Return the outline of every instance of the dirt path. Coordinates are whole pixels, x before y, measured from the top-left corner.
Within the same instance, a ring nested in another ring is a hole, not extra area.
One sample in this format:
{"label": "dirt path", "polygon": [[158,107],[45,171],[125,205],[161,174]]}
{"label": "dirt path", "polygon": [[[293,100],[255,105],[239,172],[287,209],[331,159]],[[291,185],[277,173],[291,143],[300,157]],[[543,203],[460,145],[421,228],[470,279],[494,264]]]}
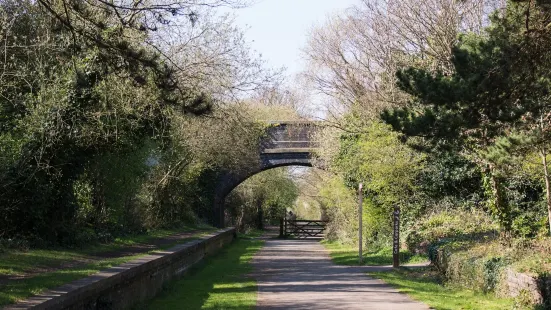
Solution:
{"label": "dirt path", "polygon": [[356,267],[338,266],[333,264],[325,248],[316,240],[289,240],[267,239],[264,247],[255,257],[253,264],[255,269],[254,276],[258,281],[258,298],[257,309],[265,310],[286,309],[405,309],[412,310],[429,309],[428,306],[412,300],[383,282],[365,275],[366,267]]}

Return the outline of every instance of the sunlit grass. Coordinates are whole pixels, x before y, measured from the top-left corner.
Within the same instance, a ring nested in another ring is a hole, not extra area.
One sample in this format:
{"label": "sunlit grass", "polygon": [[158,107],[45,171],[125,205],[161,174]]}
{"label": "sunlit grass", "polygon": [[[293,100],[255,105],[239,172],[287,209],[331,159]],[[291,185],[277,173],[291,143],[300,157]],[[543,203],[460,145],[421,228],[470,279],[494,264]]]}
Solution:
{"label": "sunlit grass", "polygon": [[262,247],[263,241],[252,238],[239,238],[238,240],[218,254],[207,259],[183,278],[173,283],[158,297],[142,308],[149,309],[184,309],[188,310],[201,309],[254,309],[256,305],[257,293],[256,281],[248,276],[252,268],[250,263],[255,253]]}
{"label": "sunlit grass", "polygon": [[[417,300],[427,304],[433,309],[448,310],[452,310],[481,309],[485,310],[512,309],[513,305],[512,299],[498,298],[490,294],[485,294],[465,289],[454,287],[449,287],[442,284],[436,272],[432,271],[431,267],[409,269],[405,267],[383,272],[370,272],[369,275],[378,278],[395,287],[401,292],[405,293]],[[358,255],[357,248],[337,243],[327,242],[323,242],[325,247],[330,251],[331,258],[336,264],[343,265],[358,265]],[[392,250],[390,248],[377,251],[364,251],[364,265],[388,265],[392,264]],[[401,263],[405,263],[422,262],[428,259],[422,256],[414,256],[407,252],[401,253]]]}
{"label": "sunlit grass", "polygon": [[94,264],[92,265],[81,266],[80,268],[60,270],[59,271],[44,273],[28,279],[12,281],[0,288],[0,306],[12,303],[35,294],[38,294],[47,289],[59,286],[97,272],[103,268],[107,268],[111,264]]}
{"label": "sunlit grass", "polygon": [[[151,232],[147,234],[122,237],[109,244],[98,244],[76,249],[38,249],[26,251],[11,251],[0,254],[0,276],[19,276],[30,272],[37,273],[31,277],[14,280],[9,280],[6,284],[0,285],[0,307],[17,301],[70,282],[90,275],[105,269],[116,266],[153,252],[169,248],[177,244],[190,241],[198,238],[207,232],[199,232],[192,237],[179,240],[142,254],[111,258],[99,259],[93,255],[104,252],[115,252],[131,245],[150,242],[157,238],[167,237],[174,234],[188,231],[192,228],[182,228],[175,230],[162,230]],[[58,270],[60,266],[64,267]]]}
{"label": "sunlit grass", "polygon": [[497,310],[506,309],[513,309],[513,299],[498,298],[491,294],[485,294],[470,290],[453,287],[448,287],[441,284],[437,275],[430,267],[413,269],[401,268],[386,272],[378,272],[368,273],[372,276],[381,279],[385,282],[395,287],[401,292],[405,293],[417,300],[425,303],[434,309],[446,310],[465,309]]}
{"label": "sunlit grass", "polygon": [[[359,265],[358,252],[358,248],[350,245],[344,245],[337,242],[333,242],[323,241],[322,243],[330,252],[330,256],[335,263],[341,265]],[[392,248],[388,247],[373,251],[368,249],[363,251],[363,265],[372,265],[376,266],[385,265],[391,265],[393,261],[392,258]],[[428,260],[426,256],[414,255],[407,251],[400,251],[400,259],[401,263],[411,263],[424,262]]]}

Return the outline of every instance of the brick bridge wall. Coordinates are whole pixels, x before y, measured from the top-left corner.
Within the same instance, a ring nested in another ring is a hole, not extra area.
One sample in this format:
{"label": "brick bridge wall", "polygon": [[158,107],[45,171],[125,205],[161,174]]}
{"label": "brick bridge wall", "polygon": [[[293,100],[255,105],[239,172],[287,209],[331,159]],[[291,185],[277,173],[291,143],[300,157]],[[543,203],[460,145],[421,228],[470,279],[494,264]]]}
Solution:
{"label": "brick bridge wall", "polygon": [[221,174],[216,183],[213,205],[213,213],[214,225],[218,227],[224,227],[224,204],[226,196],[237,186],[245,180],[253,175],[268,169],[285,166],[312,166],[312,158],[313,150],[317,147],[317,143],[313,141],[316,128],[320,123],[305,121],[275,121],[269,122],[266,131],[266,136],[261,142],[259,146],[259,159],[257,163],[252,163],[248,168],[241,171],[227,171]]}
{"label": "brick bridge wall", "polygon": [[314,122],[294,121],[288,122],[271,122],[267,130],[267,137],[261,142],[261,152],[262,152],[268,149],[274,150],[281,149],[312,148],[317,147],[317,143],[314,141],[315,128],[318,123]]}

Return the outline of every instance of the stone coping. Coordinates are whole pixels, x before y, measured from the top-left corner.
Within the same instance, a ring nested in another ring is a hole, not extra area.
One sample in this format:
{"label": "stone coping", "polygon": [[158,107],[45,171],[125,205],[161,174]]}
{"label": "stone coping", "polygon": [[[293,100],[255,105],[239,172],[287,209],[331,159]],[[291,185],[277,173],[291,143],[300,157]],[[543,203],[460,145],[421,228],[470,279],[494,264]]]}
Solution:
{"label": "stone coping", "polygon": [[[92,275],[44,292],[14,304],[6,306],[4,310],[25,309],[68,309],[72,308],[83,300],[100,296],[114,287],[121,291],[121,286],[137,281],[136,278],[147,276],[153,278],[156,272],[164,272],[181,261],[185,261],[187,256],[197,256],[198,258],[191,262],[185,262],[183,266],[171,269],[172,274],[167,280],[177,276],[209,254],[208,245],[231,235],[231,241],[235,236],[235,228],[226,228],[209,233],[194,240],[175,246],[169,249],[156,251],[152,254],[148,254],[128,262],[99,272]],[[197,252],[202,252],[198,257]]]}
{"label": "stone coping", "polygon": [[314,148],[273,148],[269,149],[265,149],[261,151],[261,154],[270,154],[289,153],[312,153],[316,151],[318,149]]}
{"label": "stone coping", "polygon": [[264,122],[271,125],[316,125],[324,123],[322,122],[324,121],[314,120],[263,120],[263,122]]}

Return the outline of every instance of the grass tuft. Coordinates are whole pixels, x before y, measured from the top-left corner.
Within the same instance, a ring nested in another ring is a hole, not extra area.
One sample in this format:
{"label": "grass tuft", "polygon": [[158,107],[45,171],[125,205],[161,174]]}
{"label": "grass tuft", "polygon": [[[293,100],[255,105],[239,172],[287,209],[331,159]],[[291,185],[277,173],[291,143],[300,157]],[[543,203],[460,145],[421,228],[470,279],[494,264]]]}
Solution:
{"label": "grass tuft", "polygon": [[256,281],[248,276],[252,270],[251,261],[254,255],[262,246],[264,242],[253,238],[240,238],[215,256],[208,258],[198,266],[193,268],[185,277],[169,285],[161,295],[142,307],[142,309],[244,309],[254,309],[256,305],[257,293],[257,286]]}

